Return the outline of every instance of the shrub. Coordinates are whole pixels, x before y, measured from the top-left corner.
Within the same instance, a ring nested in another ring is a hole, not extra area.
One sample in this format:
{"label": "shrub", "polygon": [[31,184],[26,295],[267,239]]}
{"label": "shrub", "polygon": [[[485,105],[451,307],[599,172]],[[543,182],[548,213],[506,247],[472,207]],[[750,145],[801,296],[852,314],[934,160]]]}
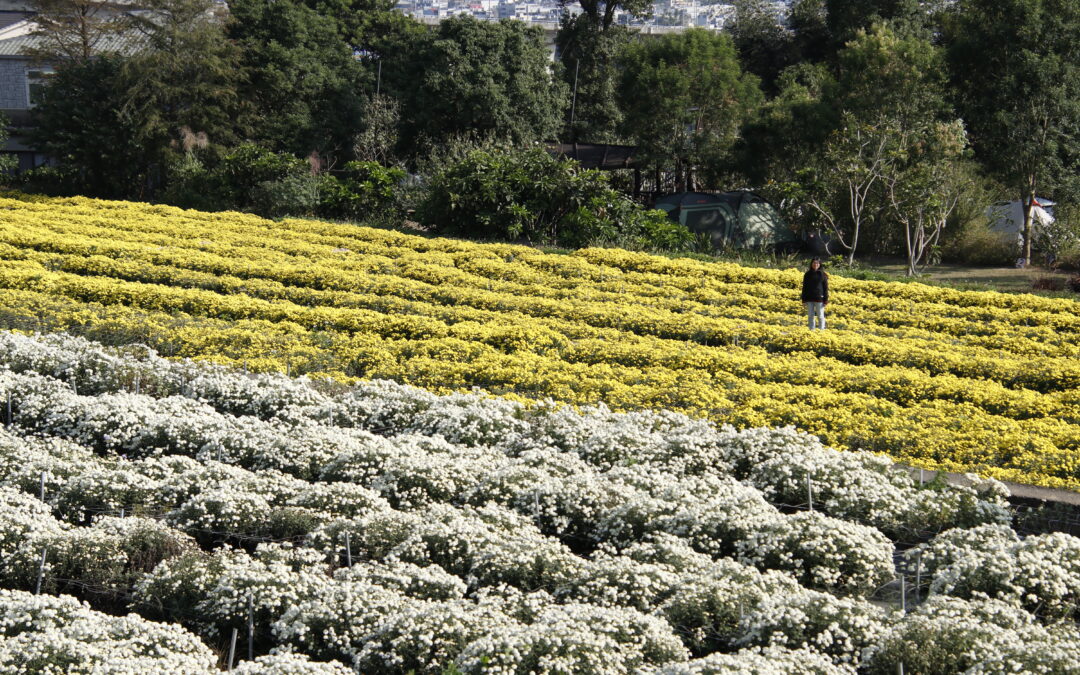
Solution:
{"label": "shrub", "polygon": [[795,649],[807,645],[818,652],[829,655],[835,662],[857,665],[865,648],[876,643],[884,633],[889,623],[885,612],[867,601],[855,598],[838,598],[829,594],[813,591],[805,591],[767,599],[756,609],[743,617],[739,625],[740,636],[735,642],[740,645],[779,646]]}
{"label": "shrub", "polygon": [[719,649],[726,649],[737,635],[745,616],[753,612],[764,602],[773,597],[784,597],[795,592],[799,587],[794,578],[784,573],[773,571],[761,572],[754,568],[729,559],[721,559],[685,569],[672,593],[660,606],[659,611],[671,624],[687,645],[696,653],[706,653]]}
{"label": "shrub", "polygon": [[231,670],[236,675],[351,675],[356,672],[337,661],[322,662],[310,660],[306,655],[289,652],[281,652],[269,655],[261,656],[251,661],[244,661]]}
{"label": "shrub", "polygon": [[1080,539],[1063,533],[1048,533],[1020,539],[1009,527],[985,525],[977,528],[950,530],[909,552],[909,558],[921,553],[923,567],[931,577],[931,592],[964,598],[994,598],[1053,620],[1075,616],[1080,605]]}
{"label": "shrub", "polygon": [[512,240],[523,239],[529,242],[575,248],[591,245],[624,241],[644,247],[685,248],[693,241],[689,231],[669,225],[659,214],[645,211],[610,187],[606,177],[598,171],[580,169],[576,163],[556,159],[541,148],[519,149],[476,148],[454,163],[439,170],[431,177],[427,193],[418,210],[421,221],[442,233],[478,238]]}
{"label": "shrub", "polygon": [[212,671],[216,664],[215,654],[199,639],[179,626],[149,622],[134,615],[116,617],[94,611],[70,597],[37,595],[16,591],[0,590],[0,672],[11,673],[134,673],[166,672],[178,675],[199,675]]}
{"label": "shrub", "polygon": [[944,251],[944,258],[951,262],[980,266],[991,266],[1014,265],[1019,249],[1015,236],[1003,234],[992,230],[983,222],[974,222],[966,225],[947,246]]}
{"label": "shrub", "polygon": [[714,654],[689,662],[666,665],[659,669],[642,671],[643,675],[775,675],[781,673],[799,673],[803,675],[853,675],[856,671],[849,666],[834,664],[829,658],[810,649],[804,648],[792,650],[781,647],[743,649],[733,654]]}
{"label": "shrub", "polygon": [[353,161],[346,164],[341,172],[323,184],[318,212],[320,216],[337,219],[369,222],[398,221],[404,212],[399,186],[406,176],[404,170],[385,166],[373,161]]}
{"label": "shrub", "polygon": [[874,528],[832,518],[816,512],[803,512],[777,519],[751,532],[738,543],[741,560],[763,569],[791,570],[806,585],[841,594],[868,595],[895,576],[892,542]]}
{"label": "shrub", "polygon": [[544,609],[534,623],[492,632],[468,645],[455,662],[466,673],[502,672],[507,673],[554,672],[594,675],[634,671],[638,668],[686,658],[687,652],[664,620],[625,608],[606,608],[580,604],[567,604]]}
{"label": "shrub", "polygon": [[1070,672],[1075,666],[1079,650],[1075,627],[1058,626],[1051,630],[1038,625],[1030,614],[999,601],[991,600],[968,601],[940,596],[929,600],[889,628],[881,639],[866,651],[861,670],[871,675],[891,675],[897,671],[897,663],[903,663],[906,671],[928,675],[950,675],[954,673],[998,673],[1002,672],[1051,673]]}

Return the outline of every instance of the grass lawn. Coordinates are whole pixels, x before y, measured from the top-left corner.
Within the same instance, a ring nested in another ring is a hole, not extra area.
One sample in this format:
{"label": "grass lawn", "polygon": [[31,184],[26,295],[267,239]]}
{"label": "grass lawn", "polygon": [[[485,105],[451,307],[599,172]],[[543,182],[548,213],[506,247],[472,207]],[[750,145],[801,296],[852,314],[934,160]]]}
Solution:
{"label": "grass lawn", "polygon": [[[945,264],[926,268],[920,281],[971,290],[988,290],[1012,293],[1035,293],[1041,295],[1068,297],[1079,297],[1068,289],[1067,281],[1077,275],[1033,265],[1022,269],[1011,267],[978,267]],[[906,278],[906,263],[881,261],[864,264],[863,269],[879,272],[891,277]]]}

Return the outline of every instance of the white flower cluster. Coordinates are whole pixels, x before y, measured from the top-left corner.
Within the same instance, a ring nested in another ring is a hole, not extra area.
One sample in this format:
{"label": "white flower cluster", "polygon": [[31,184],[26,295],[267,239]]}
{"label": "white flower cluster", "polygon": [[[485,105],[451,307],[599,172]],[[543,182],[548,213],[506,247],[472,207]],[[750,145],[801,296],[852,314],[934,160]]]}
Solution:
{"label": "white flower cluster", "polygon": [[897,534],[989,523],[1009,523],[1010,517],[1006,500],[1007,492],[1001,482],[970,476],[972,486],[953,486],[944,491],[941,484],[921,485],[914,481],[908,470],[894,465],[888,458],[861,452],[838,453],[826,447],[815,437],[800,433],[790,428],[741,432],[725,427],[731,441],[720,446],[728,449],[727,458],[740,468],[747,481],[760,489],[770,501],[794,505],[812,502],[815,507],[836,517],[871,525],[891,534]]}
{"label": "white flower cluster", "polygon": [[581,559],[557,539],[543,535],[527,518],[513,511],[491,504],[481,507],[457,507],[447,504],[434,504],[420,511],[382,511],[354,521],[335,521],[314,531],[308,540],[316,548],[336,552],[345,546],[345,534],[349,533],[353,554],[377,560],[390,558],[420,565],[436,564],[478,586],[506,583],[526,589],[556,586],[566,581],[582,564]]}
{"label": "white flower cluster", "polygon": [[134,615],[120,617],[99,613],[70,597],[31,594],[19,591],[0,590],[0,672],[12,673],[139,675],[154,672],[167,672],[182,675],[207,675],[217,671],[215,654],[199,639],[179,626],[151,622]]}
{"label": "white flower cluster", "polygon": [[852,675],[856,672],[853,667],[834,663],[827,657],[807,648],[791,649],[775,647],[744,649],[732,654],[716,654],[684,663],[670,664],[654,670],[644,670],[642,675],[789,675],[796,672],[805,675]]}
{"label": "white flower cluster", "polygon": [[463,672],[508,675],[533,672],[546,673],[621,674],[650,665],[685,659],[689,653],[664,620],[625,608],[608,608],[585,604],[568,604],[549,607],[541,612],[534,622],[493,632],[467,645],[454,662]]}
{"label": "white flower cluster", "polygon": [[238,549],[222,548],[211,554],[196,552],[166,560],[136,583],[133,607],[146,609],[164,618],[189,624],[210,635],[215,635],[230,627],[246,630],[250,613],[260,632],[268,632],[269,625],[289,609],[316,595],[333,581],[319,553],[310,549],[273,544],[260,544],[252,556]]}
{"label": "white flower cluster", "polygon": [[322,662],[312,661],[305,655],[292,652],[281,652],[258,657],[253,660],[242,662],[230,671],[237,675],[353,675],[354,671],[337,661]]}
{"label": "white flower cluster", "polygon": [[748,533],[738,544],[742,560],[766,569],[791,570],[804,583],[812,587],[825,588],[844,594],[869,595],[886,582],[895,578],[892,542],[878,531],[867,526],[840,520],[814,512],[801,512],[781,519]]}
{"label": "white flower cluster", "polygon": [[76,594],[84,596],[122,594],[144,574],[165,560],[198,549],[192,538],[157,521],[135,517],[129,518],[104,517],[88,527],[64,528],[50,516],[42,516],[41,526],[28,533],[22,540],[20,545],[0,562],[0,579],[8,587],[32,590],[36,588],[40,574],[43,590]]}
{"label": "white flower cluster", "polygon": [[891,620],[886,611],[864,600],[855,598],[839,598],[827,593],[805,590],[800,592],[768,598],[740,621],[738,644],[795,648],[809,646],[819,653],[830,656],[838,663],[858,665],[863,651],[880,640]]}
{"label": "white flower cluster", "polygon": [[868,648],[864,654],[861,670],[867,673],[889,675],[898,672],[898,664],[903,664],[905,672],[934,673],[1036,673],[1045,675],[1076,672],[1080,659],[1080,632],[1072,622],[1046,627],[1039,624],[1032,615],[998,600],[965,600],[943,596],[935,596],[892,625],[878,642]]}
{"label": "white flower cluster", "polygon": [[921,565],[931,577],[931,592],[966,598],[994,598],[1031,611],[1050,621],[1077,616],[1080,605],[1080,538],[1062,533],[1049,533],[1019,538],[1013,530],[1003,526],[986,525],[970,529],[954,529],[942,533],[928,543],[907,552],[908,558],[921,558]]}

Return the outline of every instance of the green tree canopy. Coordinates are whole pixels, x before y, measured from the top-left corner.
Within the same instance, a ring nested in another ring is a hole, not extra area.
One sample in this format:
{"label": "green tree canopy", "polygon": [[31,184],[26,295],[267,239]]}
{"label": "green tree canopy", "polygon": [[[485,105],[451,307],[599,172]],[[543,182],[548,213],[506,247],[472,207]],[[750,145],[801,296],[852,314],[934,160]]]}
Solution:
{"label": "green tree canopy", "polygon": [[617,25],[604,29],[586,14],[572,15],[564,12],[556,42],[563,67],[561,71],[571,94],[571,104],[567,116],[567,137],[569,141],[610,142],[618,140],[618,130],[622,117],[617,98],[617,75],[615,64],[619,52],[631,39],[630,30]]}
{"label": "green tree canopy", "polygon": [[122,115],[136,131],[136,140],[155,152],[162,152],[172,144],[179,144],[186,134],[203,134],[213,143],[225,145],[237,142],[246,132],[241,125],[247,119],[245,102],[239,96],[239,86],[243,79],[239,48],[225,38],[224,23],[226,16],[222,7],[212,0],[144,0],[149,12],[131,15],[132,27],[142,37],[142,49],[122,62],[120,87],[123,92]]}
{"label": "green tree canopy", "polygon": [[878,23],[866,29],[859,29],[853,38],[838,55],[840,76],[834,106],[867,120],[884,115],[908,121],[951,117],[951,107],[945,95],[947,77],[943,51],[925,38],[912,34],[899,34],[886,24]]}
{"label": "green tree canopy", "polygon": [[423,30],[423,26],[407,15],[395,10],[395,0],[304,0],[305,4],[318,15],[334,21],[340,38],[350,45],[354,51],[384,56],[393,51],[402,36],[416,35]]}
{"label": "green tree canopy", "polygon": [[827,11],[827,22],[830,32],[839,46],[852,39],[859,30],[866,30],[874,24],[889,21],[911,28],[924,26],[934,3],[923,0],[825,0]]}
{"label": "green tree canopy", "polygon": [[248,78],[241,86],[242,96],[254,106],[254,137],[274,149],[305,155],[314,150],[324,154],[338,155],[351,148],[352,136],[361,123],[362,92],[374,88],[372,75],[353,55],[353,51],[336,19],[322,14],[298,0],[233,0],[230,4],[231,19],[227,34],[241,47]]}
{"label": "green tree canopy", "polygon": [[735,149],[738,170],[751,184],[767,191],[771,184],[778,184],[793,180],[797,169],[814,161],[819,155],[831,132],[840,125],[840,112],[834,105],[836,82],[829,69],[823,64],[805,63],[790,67],[781,74],[777,84],[779,91],[743,128]]}
{"label": "green tree canopy", "polygon": [[520,144],[555,138],[561,126],[563,112],[567,103],[567,88],[561,80],[553,78],[550,72],[550,61],[541,30],[518,21],[483,22],[469,17],[454,17],[441,22],[437,28],[423,38],[412,42],[408,50],[395,58],[409,65],[409,70],[396,70],[395,81],[386,83],[401,101],[402,140],[408,150],[414,152],[428,143],[438,143],[450,137],[465,134],[489,135]]}
{"label": "green tree canopy", "polygon": [[150,161],[143,146],[137,139],[137,130],[130,119],[120,114],[123,98],[121,73],[123,58],[113,55],[104,55],[85,62],[73,62],[57,68],[34,111],[33,144],[62,165],[71,175],[70,190],[108,198],[121,198],[139,195],[145,187],[146,170]]}
{"label": "green tree canopy", "polygon": [[1051,194],[1071,182],[1080,162],[1080,5],[1072,0],[961,0],[948,18],[945,35],[952,81],[957,95],[957,106],[968,127],[976,156],[984,166],[1025,201],[1024,259],[1031,259],[1030,206],[1037,191]]}
{"label": "green tree canopy", "polygon": [[797,47],[794,33],[787,28],[775,11],[775,5],[767,0],[734,0],[735,13],[732,21],[725,25],[725,29],[732,37],[744,69],[760,78],[765,89],[774,92],[779,74],[798,60]]}
{"label": "green tree canopy", "polygon": [[691,29],[683,33],[667,35],[659,39],[631,43],[624,52],[621,61],[620,99],[625,113],[624,134],[637,140],[642,156],[648,163],[682,172],[695,170],[713,171],[726,160],[743,123],[760,105],[763,98],[756,77],[742,71],[730,36],[699,29]]}

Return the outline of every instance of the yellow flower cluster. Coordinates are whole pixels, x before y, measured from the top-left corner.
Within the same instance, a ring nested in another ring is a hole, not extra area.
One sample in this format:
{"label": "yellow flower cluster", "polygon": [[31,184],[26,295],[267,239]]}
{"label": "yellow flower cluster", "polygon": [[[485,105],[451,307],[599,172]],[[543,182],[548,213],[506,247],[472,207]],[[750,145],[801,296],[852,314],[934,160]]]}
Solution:
{"label": "yellow flower cluster", "polygon": [[1080,488],[1080,303],[1067,300],[833,278],[829,331],[807,332],[799,301],[800,270],[761,270],[601,248],[554,256],[523,246],[478,244],[311,221],[272,222],[240,213],[203,213],[153,205],[83,199],[0,198],[0,324],[21,329],[75,331],[109,344],[143,340],[166,354],[334,378],[391,378],[443,392],[478,387],[500,394],[584,404],[603,402],[618,409],[662,406],[741,426],[794,424],[838,446],[871,449],[928,468],[972,470],[1003,479]]}

